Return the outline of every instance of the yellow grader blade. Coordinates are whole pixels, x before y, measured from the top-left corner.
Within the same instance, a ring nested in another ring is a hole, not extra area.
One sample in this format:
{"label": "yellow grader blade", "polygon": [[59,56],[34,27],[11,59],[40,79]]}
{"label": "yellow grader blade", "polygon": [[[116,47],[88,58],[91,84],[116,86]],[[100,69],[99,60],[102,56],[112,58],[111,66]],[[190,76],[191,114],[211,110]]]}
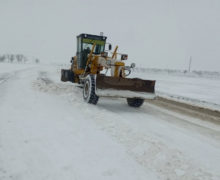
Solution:
{"label": "yellow grader blade", "polygon": [[144,80],[137,78],[132,78],[112,77],[100,75],[97,75],[96,80],[96,93],[98,96],[113,97],[133,98],[152,99],[156,98],[155,97],[155,89],[154,91],[155,85],[155,81],[149,80]]}

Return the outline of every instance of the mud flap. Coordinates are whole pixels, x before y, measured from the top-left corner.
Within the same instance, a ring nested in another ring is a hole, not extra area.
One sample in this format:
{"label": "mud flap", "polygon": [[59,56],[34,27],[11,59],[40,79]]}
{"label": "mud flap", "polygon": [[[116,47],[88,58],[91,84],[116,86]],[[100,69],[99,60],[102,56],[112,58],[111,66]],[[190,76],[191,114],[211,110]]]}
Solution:
{"label": "mud flap", "polygon": [[61,69],[61,81],[65,82],[70,81],[70,82],[74,82],[74,73],[70,70]]}
{"label": "mud flap", "polygon": [[137,78],[132,78],[112,77],[100,75],[97,75],[96,80],[96,94],[99,96],[114,97],[133,98],[152,99],[156,98],[155,97],[155,81],[149,80],[144,80]]}

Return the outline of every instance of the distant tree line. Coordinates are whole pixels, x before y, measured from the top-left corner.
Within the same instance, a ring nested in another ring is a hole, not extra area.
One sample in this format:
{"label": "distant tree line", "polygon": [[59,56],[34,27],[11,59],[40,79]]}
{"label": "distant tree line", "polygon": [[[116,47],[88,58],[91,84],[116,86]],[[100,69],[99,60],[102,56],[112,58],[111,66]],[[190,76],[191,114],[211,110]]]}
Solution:
{"label": "distant tree line", "polygon": [[[25,56],[22,54],[3,54],[5,55],[0,55],[0,63],[2,62],[17,63],[25,63],[30,60]],[[34,61],[35,63],[39,63],[40,62],[39,59],[35,59]]]}

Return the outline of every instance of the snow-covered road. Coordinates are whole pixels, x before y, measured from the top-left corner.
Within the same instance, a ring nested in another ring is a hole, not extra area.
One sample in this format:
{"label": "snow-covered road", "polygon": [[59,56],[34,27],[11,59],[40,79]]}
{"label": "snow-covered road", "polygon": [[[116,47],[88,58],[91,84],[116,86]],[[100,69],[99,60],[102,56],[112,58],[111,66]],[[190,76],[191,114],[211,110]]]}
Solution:
{"label": "snow-covered road", "polygon": [[48,180],[61,180],[116,179],[140,180],[153,179],[216,179],[220,179],[220,125],[185,115],[165,109],[147,102],[139,109],[128,107],[124,99],[109,99],[101,98],[96,106],[87,104],[83,102],[81,89],[73,84],[60,82],[60,69],[56,66],[45,65],[35,66],[26,65],[18,71],[14,69],[0,74],[0,78],[5,79],[7,73],[7,81],[0,83],[0,180],[14,179],[19,180],[43,179]]}

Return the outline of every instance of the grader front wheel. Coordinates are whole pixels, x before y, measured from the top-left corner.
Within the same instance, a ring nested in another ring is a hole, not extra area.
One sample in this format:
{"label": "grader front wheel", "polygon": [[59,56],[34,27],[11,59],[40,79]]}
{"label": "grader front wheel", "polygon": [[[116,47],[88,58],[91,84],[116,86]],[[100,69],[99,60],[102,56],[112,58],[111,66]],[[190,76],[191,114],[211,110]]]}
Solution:
{"label": "grader front wheel", "polygon": [[95,93],[96,84],[95,80],[95,76],[93,75],[88,75],[84,83],[83,92],[83,97],[86,102],[92,104],[96,105],[99,99],[99,98]]}

